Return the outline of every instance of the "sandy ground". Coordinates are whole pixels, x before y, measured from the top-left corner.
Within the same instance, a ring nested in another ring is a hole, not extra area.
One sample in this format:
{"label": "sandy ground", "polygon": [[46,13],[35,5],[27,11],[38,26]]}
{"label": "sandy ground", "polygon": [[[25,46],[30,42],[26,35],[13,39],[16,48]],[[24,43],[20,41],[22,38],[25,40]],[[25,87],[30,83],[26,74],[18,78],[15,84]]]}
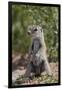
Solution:
{"label": "sandy ground", "polygon": [[[27,60],[22,57],[22,58],[21,60],[19,55],[17,59],[13,59],[12,62],[12,81],[15,82],[16,82],[16,81],[19,77],[24,75],[26,70],[26,65],[27,67],[28,60]],[[53,80],[58,80],[58,62],[54,63],[56,62],[51,62],[50,65],[53,75]],[[36,77],[36,80],[33,80],[27,82],[27,85],[29,83],[30,84],[34,84],[32,82],[34,81],[34,83],[39,83],[39,79],[38,81]],[[41,80],[41,83],[45,82],[43,81],[45,80]],[[22,83],[20,84],[24,84],[26,83]],[[45,75],[44,74],[44,76],[45,76]],[[41,77],[42,77],[42,76],[41,75]],[[39,78],[40,78],[40,77],[39,76]],[[43,76],[43,78],[44,78],[44,77]],[[19,81],[20,81],[20,80],[19,79]]]}

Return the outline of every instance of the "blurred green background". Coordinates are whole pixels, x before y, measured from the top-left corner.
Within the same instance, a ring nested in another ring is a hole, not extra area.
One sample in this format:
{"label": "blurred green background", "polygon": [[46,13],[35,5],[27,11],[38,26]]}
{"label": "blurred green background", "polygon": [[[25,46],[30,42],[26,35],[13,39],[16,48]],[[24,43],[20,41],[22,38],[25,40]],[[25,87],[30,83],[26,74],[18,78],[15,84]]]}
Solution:
{"label": "blurred green background", "polygon": [[56,58],[57,60],[58,56],[58,33],[59,29],[58,25],[59,25],[58,19],[59,21],[58,13],[59,15],[58,9],[59,11],[58,7],[48,6],[40,6],[24,5],[12,5],[12,52],[15,53],[25,54],[29,51],[28,50],[30,43],[30,38],[27,34],[27,29],[29,25],[39,25],[43,28],[44,32],[44,34],[46,45],[48,50],[48,54],[50,58]]}

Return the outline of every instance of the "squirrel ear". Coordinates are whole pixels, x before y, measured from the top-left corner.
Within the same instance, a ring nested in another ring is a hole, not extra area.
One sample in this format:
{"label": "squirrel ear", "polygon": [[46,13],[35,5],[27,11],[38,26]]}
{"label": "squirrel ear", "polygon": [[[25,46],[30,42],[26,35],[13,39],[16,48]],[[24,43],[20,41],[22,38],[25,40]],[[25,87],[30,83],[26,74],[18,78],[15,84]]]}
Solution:
{"label": "squirrel ear", "polygon": [[41,31],[42,33],[42,28]]}

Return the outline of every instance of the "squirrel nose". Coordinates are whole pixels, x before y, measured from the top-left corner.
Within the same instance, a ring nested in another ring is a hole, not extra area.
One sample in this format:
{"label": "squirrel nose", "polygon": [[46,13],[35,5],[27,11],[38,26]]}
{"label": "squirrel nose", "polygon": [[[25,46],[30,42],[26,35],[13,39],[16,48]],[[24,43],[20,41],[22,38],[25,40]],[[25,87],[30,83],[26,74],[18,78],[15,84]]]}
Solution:
{"label": "squirrel nose", "polygon": [[31,33],[31,31],[26,32],[28,33],[29,36]]}

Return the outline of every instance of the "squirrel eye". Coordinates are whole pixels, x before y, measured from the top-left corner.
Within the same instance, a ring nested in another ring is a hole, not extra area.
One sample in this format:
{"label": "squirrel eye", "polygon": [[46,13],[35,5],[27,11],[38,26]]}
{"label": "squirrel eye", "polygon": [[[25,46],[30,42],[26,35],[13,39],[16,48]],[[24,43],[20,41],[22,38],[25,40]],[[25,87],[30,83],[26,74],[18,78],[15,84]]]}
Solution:
{"label": "squirrel eye", "polygon": [[34,29],[34,31],[37,31],[37,29]]}

